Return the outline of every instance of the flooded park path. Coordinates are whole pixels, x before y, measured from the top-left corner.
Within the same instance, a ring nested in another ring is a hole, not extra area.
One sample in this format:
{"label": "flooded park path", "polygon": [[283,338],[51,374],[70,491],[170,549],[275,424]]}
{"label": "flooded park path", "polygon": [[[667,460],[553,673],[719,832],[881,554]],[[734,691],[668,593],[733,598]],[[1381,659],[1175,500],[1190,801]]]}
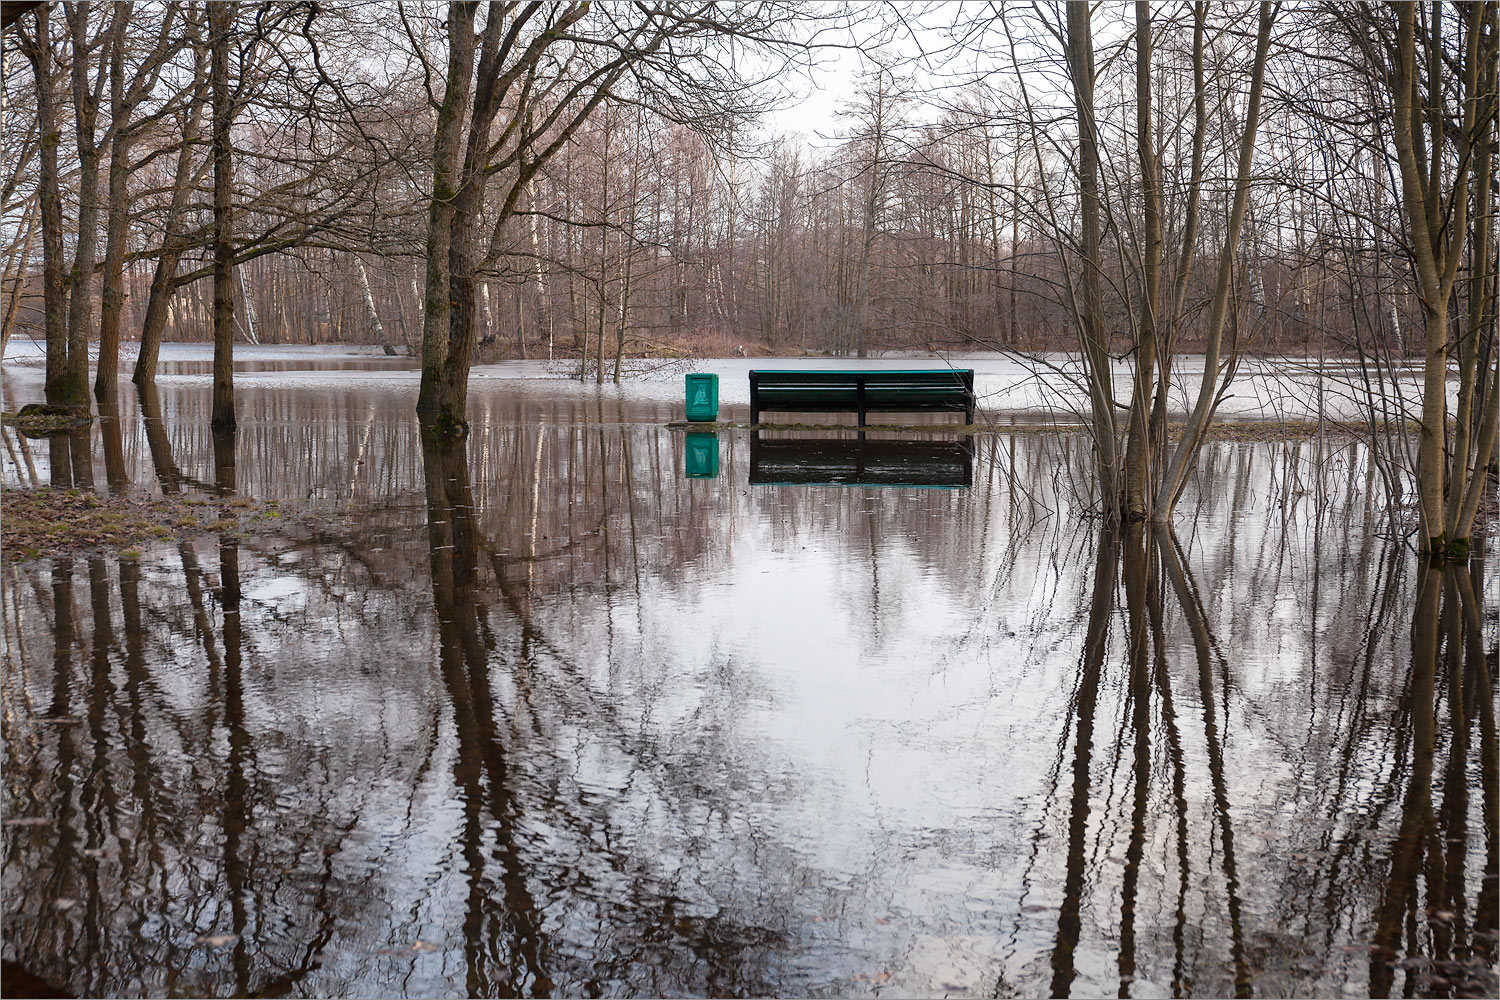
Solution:
{"label": "flooded park path", "polygon": [[[239,498],[284,502],[301,516],[115,552],[9,560],[4,568],[4,952],[7,981],[48,984],[71,995],[458,996],[626,995],[1159,996],[1493,995],[1496,987],[1497,825],[1496,657],[1500,587],[1486,562],[1430,571],[1393,535],[1364,446],[1351,437],[1215,441],[1206,448],[1173,533],[1104,530],[1087,513],[1088,439],[1068,432],[946,436],[765,435],[732,428],[689,442],[679,428],[681,373],[616,388],[551,379],[537,362],[476,368],[467,440],[425,445],[413,413],[417,379],[398,364],[269,352],[237,377],[238,434],[210,435],[207,375],[167,353],[158,390],[72,437],[23,441],[7,427],[6,489],[66,476],[77,489],[173,496],[226,509]],[[6,369],[6,402],[39,396],[39,369]],[[742,420],[742,386],[725,374],[729,417]]]}

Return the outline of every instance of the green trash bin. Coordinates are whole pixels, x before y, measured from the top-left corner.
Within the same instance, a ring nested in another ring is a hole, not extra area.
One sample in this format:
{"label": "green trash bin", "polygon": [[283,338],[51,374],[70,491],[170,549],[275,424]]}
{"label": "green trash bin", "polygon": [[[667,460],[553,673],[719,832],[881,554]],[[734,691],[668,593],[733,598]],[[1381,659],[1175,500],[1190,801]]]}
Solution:
{"label": "green trash bin", "polygon": [[717,435],[713,433],[697,432],[690,432],[685,435],[684,472],[687,478],[711,479],[717,477],[719,469],[719,451]]}
{"label": "green trash bin", "polygon": [[685,376],[686,401],[686,417],[688,421],[703,422],[716,421],[718,416],[718,375],[711,373],[692,373]]}

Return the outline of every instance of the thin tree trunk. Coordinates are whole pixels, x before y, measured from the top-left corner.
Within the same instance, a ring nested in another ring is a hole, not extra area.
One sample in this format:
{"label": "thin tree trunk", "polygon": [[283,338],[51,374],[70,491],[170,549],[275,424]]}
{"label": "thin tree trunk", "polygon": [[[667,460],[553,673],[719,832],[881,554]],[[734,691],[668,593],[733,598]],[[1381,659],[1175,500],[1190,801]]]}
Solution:
{"label": "thin tree trunk", "polygon": [[213,320],[214,334],[213,387],[211,426],[229,430],[236,426],[233,387],[233,310],[234,306],[232,224],[232,159],[230,141],[231,96],[229,78],[229,59],[230,37],[237,6],[233,3],[216,3],[208,5],[211,39],[211,67],[213,106],[213,140],[214,180]]}
{"label": "thin tree trunk", "polygon": [[[11,283],[11,292],[6,302],[3,316],[0,320],[0,357],[3,357],[4,351],[12,332],[26,282],[31,247],[37,228],[37,216],[39,199],[34,198],[28,201],[21,222],[22,235],[13,262],[8,259],[5,266],[4,280]],[[14,262],[15,273],[12,278],[10,267]]]}
{"label": "thin tree trunk", "polygon": [[61,405],[66,402],[67,354],[66,325],[67,292],[62,229],[62,211],[58,157],[61,129],[58,119],[57,95],[53,73],[53,55],[50,28],[50,4],[42,4],[34,9],[35,35],[25,49],[32,63],[36,87],[40,136],[39,157],[39,201],[43,243],[43,288],[46,353],[45,376],[45,397],[50,405]]}
{"label": "thin tree trunk", "polygon": [[1149,519],[1152,479],[1150,465],[1155,453],[1148,438],[1157,349],[1157,324],[1159,312],[1162,262],[1162,202],[1152,117],[1151,62],[1151,15],[1148,0],[1137,0],[1135,7],[1137,61],[1136,70],[1137,146],[1141,178],[1141,197],[1143,213],[1141,296],[1134,383],[1131,399],[1125,463],[1125,515],[1132,520]]}
{"label": "thin tree trunk", "polygon": [[1108,352],[1108,336],[1102,320],[1101,295],[1099,162],[1094,95],[1094,57],[1088,3],[1068,3],[1067,8],[1067,54],[1074,91],[1079,140],[1079,175],[1082,273],[1079,330],[1090,392],[1094,450],[1105,518],[1112,520],[1118,517],[1120,494],[1111,361]]}
{"label": "thin tree trunk", "polygon": [[386,356],[395,356],[397,352],[390,343],[376,309],[365,266],[360,258],[356,255],[354,259],[369,320],[377,341]]}
{"label": "thin tree trunk", "polygon": [[612,382],[620,383],[621,368],[627,328],[637,233],[639,180],[641,167],[640,154],[642,145],[641,120],[638,113],[634,140],[635,156],[633,161],[629,196],[627,206],[629,213],[629,223],[625,239],[623,276],[618,308],[617,339]]}
{"label": "thin tree trunk", "polygon": [[125,97],[122,37],[118,35],[112,41],[110,56],[111,128],[113,135],[108,176],[106,239],[99,333],[99,354],[94,390],[96,398],[102,402],[117,397],[118,357],[121,316],[123,305],[123,257],[130,198],[126,181],[131,148],[129,131],[124,124],[130,113]]}
{"label": "thin tree trunk", "polygon": [[[1419,111],[1416,48],[1415,5],[1394,4],[1397,19],[1396,52],[1391,78],[1394,91],[1394,134],[1404,210],[1411,236],[1410,245],[1420,292],[1424,324],[1424,378],[1418,450],[1417,481],[1423,538],[1428,551],[1445,555],[1450,541],[1455,541],[1445,516],[1444,500],[1447,458],[1445,450],[1448,316],[1449,301],[1461,254],[1462,235],[1467,225],[1467,170],[1458,170],[1451,198],[1451,216],[1443,216],[1439,202],[1444,130],[1438,117],[1443,94],[1437,50],[1441,42],[1441,4],[1432,5],[1432,51],[1429,63],[1427,101],[1433,116],[1428,148],[1431,158],[1431,172],[1419,158],[1424,139]],[[1472,79],[1466,79],[1461,137],[1473,134],[1474,92]],[[1470,59],[1466,77],[1478,71]]]}
{"label": "thin tree trunk", "polygon": [[246,320],[246,338],[251,344],[259,345],[260,341],[256,311],[251,298],[243,264],[234,268],[239,289]]}
{"label": "thin tree trunk", "polygon": [[1181,437],[1163,476],[1153,509],[1153,519],[1161,521],[1169,520],[1186,481],[1187,471],[1199,452],[1208,426],[1217,408],[1221,395],[1219,363],[1237,248],[1248,203],[1250,173],[1258,127],[1267,56],[1275,7],[1272,3],[1262,2],[1259,6],[1258,31],[1244,131],[1240,142],[1233,200],[1219,260],[1219,266],[1206,334],[1204,369],[1197,398]]}
{"label": "thin tree trunk", "polygon": [[[88,345],[93,316],[93,280],[98,241],[99,191],[99,169],[104,149],[96,134],[97,113],[101,94],[97,88],[108,71],[101,62],[93,82],[89,81],[88,34],[90,3],[80,1],[67,9],[73,46],[72,81],[76,146],[78,157],[78,211],[74,260],[68,281],[67,364],[62,386],[64,404],[77,408],[88,408]],[[123,21],[117,11],[104,47],[111,48],[116,43],[114,35],[123,30]]]}

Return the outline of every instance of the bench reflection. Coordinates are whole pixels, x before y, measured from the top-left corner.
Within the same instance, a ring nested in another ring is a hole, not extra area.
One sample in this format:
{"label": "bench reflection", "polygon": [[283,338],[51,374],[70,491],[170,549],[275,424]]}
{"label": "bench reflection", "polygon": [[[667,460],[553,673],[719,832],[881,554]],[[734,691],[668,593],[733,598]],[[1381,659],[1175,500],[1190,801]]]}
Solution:
{"label": "bench reflection", "polygon": [[765,432],[751,431],[749,483],[753,485],[850,485],[936,487],[957,488],[973,485],[973,442],[969,436],[953,439],[901,439],[875,438],[866,434],[819,437],[768,437]]}

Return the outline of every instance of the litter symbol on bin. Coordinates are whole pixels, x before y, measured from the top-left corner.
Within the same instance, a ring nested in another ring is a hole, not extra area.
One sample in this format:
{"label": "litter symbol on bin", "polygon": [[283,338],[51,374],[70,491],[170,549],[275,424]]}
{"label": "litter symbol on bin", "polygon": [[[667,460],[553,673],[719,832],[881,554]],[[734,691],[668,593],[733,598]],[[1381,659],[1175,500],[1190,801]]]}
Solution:
{"label": "litter symbol on bin", "polygon": [[718,419],[718,375],[711,373],[693,373],[685,375],[685,402],[686,416],[689,421],[702,422],[710,422]]}

